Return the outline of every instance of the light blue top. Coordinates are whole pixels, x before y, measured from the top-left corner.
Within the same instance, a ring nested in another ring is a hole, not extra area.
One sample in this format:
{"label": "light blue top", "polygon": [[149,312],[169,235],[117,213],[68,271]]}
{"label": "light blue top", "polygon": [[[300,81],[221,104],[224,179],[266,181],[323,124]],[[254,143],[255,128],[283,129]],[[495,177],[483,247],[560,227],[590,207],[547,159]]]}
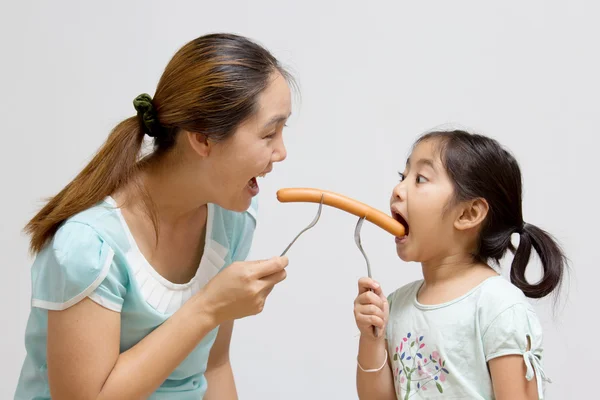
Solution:
{"label": "light blue top", "polygon": [[[208,205],[206,236],[204,252],[195,277],[189,283],[177,284],[169,282],[155,271],[139,250],[121,213],[113,199],[108,197],[103,202],[68,219],[59,229],[51,241],[37,256],[32,267],[32,306],[25,334],[26,355],[15,396],[17,400],[50,399],[46,358],[47,310],[64,310],[87,297],[106,308],[121,313],[120,353],[128,350],[165,321],[221,270],[235,261],[245,260],[249,252],[256,223],[257,202],[254,198],[248,211],[241,213],[229,211],[212,204]],[[204,376],[210,351],[219,329],[215,328],[199,344],[150,398],[154,400],[164,399],[175,400],[202,399],[207,389],[207,382]]]}
{"label": "light blue top", "polygon": [[490,400],[495,398],[488,363],[491,359],[509,355],[520,355],[526,366],[526,380],[536,379],[539,400],[544,397],[544,383],[547,379],[542,366],[542,328],[534,310],[522,291],[501,276],[490,278],[457,299],[439,305],[423,305],[416,298],[423,281],[416,281],[397,290],[389,296],[390,314],[386,334],[397,399],[420,398],[438,398]]}

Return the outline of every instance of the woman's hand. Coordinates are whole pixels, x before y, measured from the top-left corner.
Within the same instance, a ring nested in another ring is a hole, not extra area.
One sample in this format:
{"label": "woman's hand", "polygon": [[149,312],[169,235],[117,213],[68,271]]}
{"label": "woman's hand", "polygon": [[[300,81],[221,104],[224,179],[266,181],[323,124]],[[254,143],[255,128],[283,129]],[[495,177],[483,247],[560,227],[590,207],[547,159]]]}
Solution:
{"label": "woman's hand", "polygon": [[243,262],[234,262],[211,280],[197,295],[202,305],[200,311],[209,313],[214,319],[215,325],[219,325],[224,322],[242,318],[262,312],[266,299],[276,284],[287,278],[285,269],[288,263],[287,257],[274,257],[268,260]]}
{"label": "woman's hand", "polygon": [[379,284],[373,280],[365,277],[360,279],[358,285],[359,293],[354,303],[354,312],[356,323],[363,337],[374,337],[373,326],[379,328],[379,338],[383,338],[386,336],[382,332],[386,327],[389,316],[389,305],[387,299],[383,294],[382,290]]}

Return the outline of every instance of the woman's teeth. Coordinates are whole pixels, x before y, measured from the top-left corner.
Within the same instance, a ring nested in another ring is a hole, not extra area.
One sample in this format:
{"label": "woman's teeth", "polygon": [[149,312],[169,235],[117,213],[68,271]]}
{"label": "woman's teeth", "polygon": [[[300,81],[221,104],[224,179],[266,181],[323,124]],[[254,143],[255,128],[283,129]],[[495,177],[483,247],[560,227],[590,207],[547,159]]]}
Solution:
{"label": "woman's teeth", "polygon": [[250,188],[254,189],[258,187],[257,179],[260,178],[264,178],[268,173],[269,172],[265,172],[249,180],[248,185]]}
{"label": "woman's teeth", "polygon": [[258,187],[257,181],[256,179],[258,178],[253,178],[249,180],[248,185],[250,188],[254,188],[253,189]]}

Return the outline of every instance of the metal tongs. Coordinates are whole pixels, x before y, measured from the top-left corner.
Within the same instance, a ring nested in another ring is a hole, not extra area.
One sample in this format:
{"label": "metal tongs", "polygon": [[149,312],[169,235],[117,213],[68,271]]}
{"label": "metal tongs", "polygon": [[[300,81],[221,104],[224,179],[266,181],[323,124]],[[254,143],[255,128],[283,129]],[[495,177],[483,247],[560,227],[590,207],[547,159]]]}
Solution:
{"label": "metal tongs", "polygon": [[324,194],[322,194],[320,203],[317,214],[311,223],[299,233],[285,249],[281,255],[282,256],[284,256],[290,248],[303,233],[315,226],[318,221],[319,221],[323,205],[324,199]]}
{"label": "metal tongs", "polygon": [[[359,218],[359,219],[355,228],[354,236],[355,242],[357,246],[362,254],[366,262],[367,268],[368,278],[372,278],[370,263],[368,258],[362,246],[361,241],[360,232],[364,221],[366,216]],[[379,328],[373,325],[373,332],[375,337],[379,337]]]}
{"label": "metal tongs", "polygon": [[[360,234],[361,228],[366,216],[364,216],[358,219],[354,234],[354,239],[356,244],[364,258],[366,262],[367,268],[367,273],[369,278],[372,278],[370,263],[368,258],[362,246]],[[280,256],[284,256],[301,235],[316,225],[320,218],[322,210],[324,199],[324,194],[322,194],[321,199],[317,213],[315,217],[310,224],[299,233],[284,250]],[[379,329],[373,325],[373,330],[375,337],[379,337]]]}

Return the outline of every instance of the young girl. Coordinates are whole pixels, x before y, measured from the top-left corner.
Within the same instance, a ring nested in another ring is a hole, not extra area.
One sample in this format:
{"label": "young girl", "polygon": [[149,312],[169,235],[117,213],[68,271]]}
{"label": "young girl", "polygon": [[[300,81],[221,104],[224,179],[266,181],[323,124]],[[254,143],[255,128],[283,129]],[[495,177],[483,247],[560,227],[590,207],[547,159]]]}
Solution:
{"label": "young girl", "polygon": [[[408,399],[413,397],[467,399],[542,399],[545,376],[542,366],[542,329],[534,310],[525,297],[541,298],[553,292],[560,284],[565,266],[565,258],[560,248],[547,233],[523,220],[521,200],[521,173],[515,158],[493,139],[461,131],[428,133],[418,140],[391,197],[391,213],[406,227],[406,236],[396,239],[397,253],[402,260],[421,262],[424,279],[400,288],[386,298],[377,282],[367,278],[361,279],[354,309],[357,324],[361,332],[357,373],[357,386],[360,399]],[[533,248],[540,256],[544,277],[536,284],[528,283],[524,275]],[[515,254],[510,273],[512,284],[499,275],[488,263],[500,261],[509,249]],[[373,326],[386,329],[385,334],[374,335]],[[511,241],[515,232],[520,238],[516,250]]]}

